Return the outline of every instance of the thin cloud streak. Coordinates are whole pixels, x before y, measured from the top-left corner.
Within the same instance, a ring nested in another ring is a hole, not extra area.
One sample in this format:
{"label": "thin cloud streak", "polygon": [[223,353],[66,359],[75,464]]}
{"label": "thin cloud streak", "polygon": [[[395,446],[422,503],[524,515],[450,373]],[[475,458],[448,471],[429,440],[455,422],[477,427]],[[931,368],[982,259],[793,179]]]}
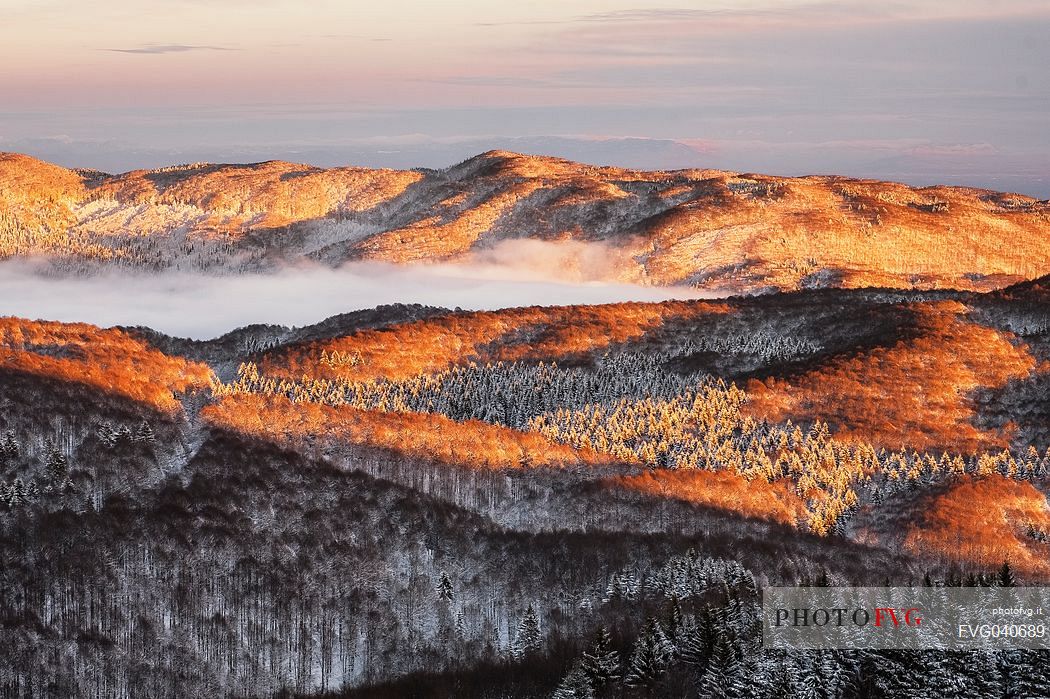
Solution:
{"label": "thin cloud streak", "polygon": [[155,55],[175,53],[182,53],[196,51],[233,51],[238,50],[232,48],[219,46],[172,44],[167,44],[165,45],[151,45],[135,48],[111,48],[103,49],[104,51],[127,54],[150,55]]}

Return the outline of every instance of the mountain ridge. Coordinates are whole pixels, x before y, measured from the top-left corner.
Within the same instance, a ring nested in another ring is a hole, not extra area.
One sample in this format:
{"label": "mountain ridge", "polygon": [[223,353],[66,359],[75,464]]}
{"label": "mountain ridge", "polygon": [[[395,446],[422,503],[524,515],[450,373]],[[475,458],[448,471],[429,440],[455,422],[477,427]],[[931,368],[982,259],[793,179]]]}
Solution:
{"label": "mountain ridge", "polygon": [[43,258],[58,271],[88,272],[107,267],[222,273],[271,270],[289,262],[307,260],[333,266],[364,260],[396,263],[513,264],[578,281],[610,281],[657,285],[684,285],[743,293],[816,287],[991,290],[1050,274],[1050,201],[981,189],[941,186],[917,188],[891,182],[826,175],[783,177],[705,169],[643,171],[493,150],[442,170],[389,170],[354,167],[323,168],[281,161],[242,164],[191,164],[111,175],[63,168],[19,154],[0,154],[0,258]]}

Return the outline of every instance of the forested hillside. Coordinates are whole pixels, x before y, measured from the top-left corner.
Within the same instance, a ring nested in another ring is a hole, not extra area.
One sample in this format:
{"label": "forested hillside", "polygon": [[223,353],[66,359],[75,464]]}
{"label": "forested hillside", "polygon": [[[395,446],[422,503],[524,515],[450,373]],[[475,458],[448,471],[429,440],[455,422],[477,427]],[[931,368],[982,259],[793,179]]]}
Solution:
{"label": "forested hillside", "polygon": [[368,696],[559,697],[1035,697],[1050,693],[1050,659],[1041,653],[772,652],[759,646],[757,593],[765,585],[1006,585],[1050,582],[1050,309],[1044,280],[990,293],[826,290],[718,301],[471,312],[404,306],[347,314],[307,328],[248,327],[207,343],[171,338],[144,328],[112,328],[4,318],[0,329],[0,697]]}
{"label": "forested hillside", "polygon": [[581,164],[555,158],[490,151],[443,170],[394,171],[349,167],[327,169],[278,161],[242,165],[198,163],[117,175],[60,168],[25,156],[0,153],[0,258],[44,260],[48,269],[64,273],[124,269],[220,273],[268,270],[306,259],[329,265],[365,260],[400,263],[510,264],[528,272],[570,281],[603,280],[745,292],[837,287],[946,288],[989,290],[1050,273],[1050,203],[1025,196],[958,187],[915,188],[895,183],[827,176],[789,178],[701,169],[651,172]]}

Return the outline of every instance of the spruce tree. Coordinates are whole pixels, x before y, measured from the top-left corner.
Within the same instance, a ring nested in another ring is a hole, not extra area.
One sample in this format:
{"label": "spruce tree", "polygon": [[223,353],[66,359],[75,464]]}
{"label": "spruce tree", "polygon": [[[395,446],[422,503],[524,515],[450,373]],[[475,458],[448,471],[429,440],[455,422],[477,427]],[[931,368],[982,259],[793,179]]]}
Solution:
{"label": "spruce tree", "polygon": [[442,570],[437,587],[438,598],[448,604],[452,604],[455,600],[455,593],[452,581],[447,572]]}
{"label": "spruce tree", "polygon": [[827,695],[827,689],[825,685],[826,680],[820,672],[821,668],[819,664],[814,662],[807,657],[805,662],[801,665],[801,671],[797,691],[797,696],[801,699],[824,699]]}
{"label": "spruce tree", "polygon": [[706,668],[716,636],[712,610],[708,607],[704,607],[696,617],[694,623],[688,627],[684,635],[679,652],[680,659],[685,663],[696,666],[702,671]]}
{"label": "spruce tree", "polygon": [[700,687],[702,696],[712,699],[735,699],[746,695],[740,684],[738,661],[728,634],[722,631],[716,639],[706,670],[701,679]]}
{"label": "spruce tree", "polygon": [[667,635],[672,644],[675,648],[676,652],[684,630],[683,625],[683,612],[677,595],[672,595],[671,599],[668,605],[666,627],[667,631]]}
{"label": "spruce tree", "polygon": [[541,633],[536,613],[532,605],[529,605],[519,623],[516,637],[511,650],[515,658],[521,659],[539,650],[541,646]]}
{"label": "spruce tree", "polygon": [[794,667],[787,652],[777,655],[770,652],[763,655],[765,662],[765,670],[761,677],[765,685],[761,696],[771,699],[778,699],[795,696],[797,693],[794,680]]}
{"label": "spruce tree", "polygon": [[672,658],[672,647],[663,630],[655,619],[651,619],[643,632],[636,641],[624,678],[624,684],[630,687],[652,687],[665,675]]}
{"label": "spruce tree", "polygon": [[106,446],[111,448],[115,446],[118,436],[117,432],[109,421],[102,421],[96,430],[96,434],[99,440]]}
{"label": "spruce tree", "polygon": [[999,569],[996,578],[996,585],[1000,587],[1013,587],[1017,584],[1016,579],[1010,566],[1008,561],[1004,561],[1002,565]]}
{"label": "spruce tree", "polygon": [[140,424],[134,436],[134,441],[144,443],[151,444],[155,442],[155,435],[148,421],[143,420]]}
{"label": "spruce tree", "polygon": [[68,462],[66,457],[53,443],[49,442],[49,451],[47,456],[46,467],[47,477],[50,483],[56,487],[60,487],[65,484],[68,477]]}
{"label": "spruce tree", "polygon": [[461,639],[466,637],[466,627],[465,618],[463,612],[459,611],[455,616],[454,627],[455,635]]}
{"label": "spruce tree", "polygon": [[583,655],[582,668],[595,691],[599,691],[612,682],[620,678],[621,674],[620,659],[619,653],[613,649],[610,635],[607,629],[603,626],[597,630],[593,644]]}
{"label": "spruce tree", "polygon": [[998,664],[998,655],[995,651],[979,650],[961,652],[961,670],[967,678],[967,690],[973,699],[1000,699],[1003,695],[1003,683]]}
{"label": "spruce tree", "polygon": [[562,680],[552,695],[552,699],[593,699],[595,693],[585,672],[578,662]]}
{"label": "spruce tree", "polygon": [[7,430],[2,441],[0,441],[0,463],[9,463],[13,461],[18,457],[20,449],[13,432]]}
{"label": "spruce tree", "polygon": [[948,699],[968,699],[979,696],[967,675],[967,665],[968,655],[960,651],[938,651],[923,653],[925,667],[921,675],[920,688],[928,695],[934,695]]}
{"label": "spruce tree", "polygon": [[872,683],[877,696],[896,697],[924,696],[924,690],[921,679],[925,671],[922,653],[918,651],[902,650],[884,650],[870,654],[869,659],[873,662],[864,670],[872,674]]}
{"label": "spruce tree", "polygon": [[1001,651],[999,655],[1000,663],[999,668],[1002,679],[1003,699],[1018,699],[1034,697],[1050,697],[1050,653],[1045,650],[1028,650],[1016,649],[1007,651]]}
{"label": "spruce tree", "polygon": [[9,492],[9,502],[11,507],[15,507],[23,505],[29,502],[29,492],[25,484],[21,478],[16,478],[13,483]]}

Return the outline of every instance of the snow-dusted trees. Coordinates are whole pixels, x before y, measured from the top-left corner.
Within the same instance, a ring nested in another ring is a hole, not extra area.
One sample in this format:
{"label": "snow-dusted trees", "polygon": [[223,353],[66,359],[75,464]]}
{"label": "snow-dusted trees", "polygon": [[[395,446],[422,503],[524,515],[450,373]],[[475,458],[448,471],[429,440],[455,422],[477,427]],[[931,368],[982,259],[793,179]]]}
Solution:
{"label": "snow-dusted trees", "polygon": [[17,458],[20,452],[20,446],[17,439],[12,431],[7,431],[0,442],[0,466]]}
{"label": "snow-dusted trees", "polygon": [[596,632],[594,640],[589,649],[584,652],[581,665],[582,671],[588,680],[590,687],[597,691],[618,680],[622,675],[620,655],[612,646],[612,641],[608,629],[602,625]]}
{"label": "snow-dusted trees", "polygon": [[440,575],[437,587],[437,591],[439,599],[446,604],[452,604],[455,600],[455,592],[451,578],[446,571],[442,571]]}
{"label": "snow-dusted trees", "polygon": [[714,644],[705,670],[702,676],[700,685],[702,695],[714,699],[745,699],[748,695],[741,681],[741,672],[740,659],[727,631],[723,629],[717,636]]}
{"label": "snow-dusted trees", "polygon": [[534,607],[530,604],[526,609],[519,622],[511,651],[514,658],[524,658],[538,651],[542,645],[542,636],[537,615]]}
{"label": "snow-dusted trees", "polygon": [[628,687],[651,687],[662,679],[674,657],[674,648],[661,625],[656,619],[651,619],[635,643],[632,653],[627,663],[623,681]]}
{"label": "snow-dusted trees", "polygon": [[[697,469],[732,472],[750,480],[760,478],[770,482],[789,478],[805,509],[797,524],[821,536],[842,534],[850,517],[861,507],[900,490],[968,473],[980,475],[998,473],[1011,478],[1037,478],[1050,473],[1050,454],[1031,448],[1018,455],[1007,451],[966,456],[880,449],[855,437],[840,440],[823,421],[805,427],[791,423],[775,424],[754,418],[748,411],[749,394],[737,386],[698,372],[677,373],[668,369],[678,355],[620,353],[597,358],[591,367],[574,367],[516,362],[465,366],[399,380],[303,379],[276,378],[264,375],[254,363],[241,365],[236,381],[216,388],[218,395],[257,394],[286,396],[296,403],[354,407],[362,410],[412,414],[436,413],[457,421],[478,420],[539,434],[545,438],[609,460],[659,469]],[[523,469],[542,463],[543,454],[523,447],[511,458]],[[321,363],[355,362],[354,355],[322,353]],[[777,350],[787,353],[806,352],[801,344]],[[456,454],[469,465],[474,453],[468,449]]]}
{"label": "snow-dusted trees", "polygon": [[588,676],[581,665],[577,662],[562,680],[551,696],[551,699],[593,699],[595,691]]}
{"label": "snow-dusted trees", "polygon": [[155,442],[156,438],[151,425],[147,420],[142,420],[134,434],[134,440],[142,443],[151,444]]}
{"label": "snow-dusted trees", "polygon": [[706,605],[695,617],[694,621],[685,627],[678,649],[678,655],[682,662],[694,666],[701,672],[705,670],[712,653],[716,638],[716,632],[713,611]]}

